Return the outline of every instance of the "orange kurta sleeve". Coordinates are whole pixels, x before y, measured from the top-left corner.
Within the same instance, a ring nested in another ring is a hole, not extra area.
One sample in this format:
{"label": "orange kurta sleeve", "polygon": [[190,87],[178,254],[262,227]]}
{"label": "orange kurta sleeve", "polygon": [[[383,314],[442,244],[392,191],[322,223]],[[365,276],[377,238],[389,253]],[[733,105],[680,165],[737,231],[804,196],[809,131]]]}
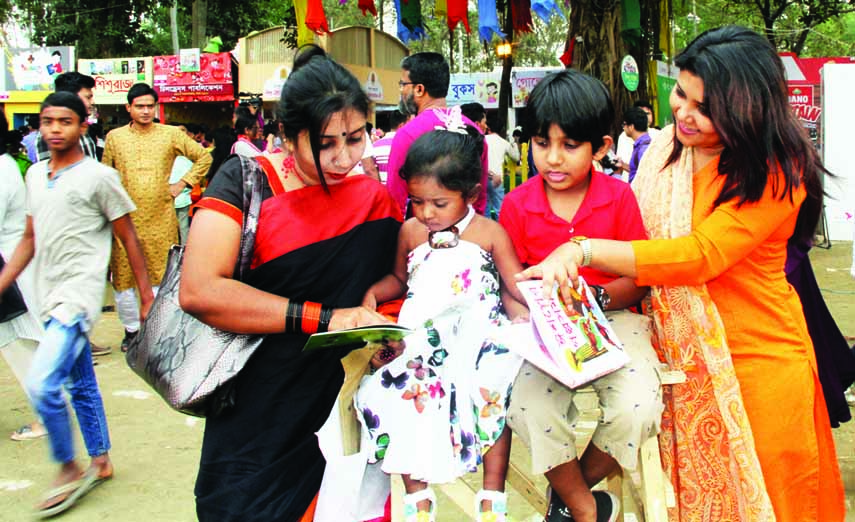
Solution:
{"label": "orange kurta sleeve", "polygon": [[[656,239],[632,242],[636,261],[637,285],[698,285],[714,279],[747,256],[782,226],[792,226],[793,219],[806,195],[804,187],[800,186],[793,191],[792,201],[789,197],[780,198],[773,193],[776,183],[768,183],[763,196],[756,202],[738,205],[734,199],[720,205],[706,215],[703,209],[695,208],[693,218],[694,228],[689,236],[671,239]],[[702,198],[695,197],[696,208],[700,199],[709,199],[709,194],[704,194]],[[778,179],[779,193],[783,187],[783,181]]]}

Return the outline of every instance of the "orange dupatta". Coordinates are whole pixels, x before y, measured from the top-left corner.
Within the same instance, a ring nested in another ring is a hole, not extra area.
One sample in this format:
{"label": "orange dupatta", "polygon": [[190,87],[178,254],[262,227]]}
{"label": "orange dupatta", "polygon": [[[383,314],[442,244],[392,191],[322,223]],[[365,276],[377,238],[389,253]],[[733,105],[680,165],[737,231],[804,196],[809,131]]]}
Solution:
{"label": "orange dupatta", "polygon": [[[766,489],[751,430],[731,358],[722,321],[705,285],[672,287],[655,286],[651,288],[651,304],[654,327],[654,343],[660,357],[674,370],[682,370],[687,376],[686,383],[670,385],[663,392],[665,406],[659,438],[664,468],[677,492],[677,507],[669,509],[669,520],[685,522],[716,522],[724,520],[751,522],[775,521],[775,515]],[[693,184],[692,148],[684,148],[678,162],[663,168],[673,148],[674,130],[668,126],[651,144],[644,157],[633,185],[648,234],[652,240],[688,236],[692,230]]]}

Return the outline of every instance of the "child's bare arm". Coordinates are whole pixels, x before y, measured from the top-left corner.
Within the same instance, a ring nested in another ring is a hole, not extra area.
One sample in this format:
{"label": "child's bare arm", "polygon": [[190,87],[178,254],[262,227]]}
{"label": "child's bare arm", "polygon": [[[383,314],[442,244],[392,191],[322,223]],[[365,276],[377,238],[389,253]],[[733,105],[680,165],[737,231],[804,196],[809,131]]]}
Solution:
{"label": "child's bare arm", "polygon": [[411,220],[403,224],[399,232],[395,261],[392,273],[386,275],[367,290],[363,300],[362,305],[374,311],[378,304],[401,297],[406,292],[407,286],[407,257],[409,253],[409,239],[412,228]]}
{"label": "child's bare arm", "polygon": [[491,227],[490,235],[493,239],[492,244],[492,253],[494,261],[499,271],[502,299],[508,317],[512,320],[525,320],[530,316],[523,296],[517,287],[514,275],[524,268],[518,259],[511,240],[509,236],[502,226],[497,223],[490,222]]}
{"label": "child's bare arm", "polygon": [[147,315],[154,299],[153,292],[148,275],[144,256],[132,221],[129,215],[126,214],[112,221],[114,233],[122,243],[127,253],[128,260],[136,281],[141,301],[140,314],[140,319],[143,320]]}

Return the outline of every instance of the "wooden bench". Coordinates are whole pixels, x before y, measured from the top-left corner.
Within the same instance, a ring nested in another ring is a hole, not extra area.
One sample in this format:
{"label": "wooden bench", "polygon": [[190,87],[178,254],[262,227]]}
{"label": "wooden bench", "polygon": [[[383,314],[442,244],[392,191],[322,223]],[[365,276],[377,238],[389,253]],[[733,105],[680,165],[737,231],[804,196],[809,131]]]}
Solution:
{"label": "wooden bench", "polygon": [[[606,480],[606,488],[622,499],[622,510],[617,521],[624,522],[623,513],[633,512],[638,520],[653,522],[667,521],[667,508],[676,505],[674,490],[663,470],[657,437],[652,437],[643,443],[639,451],[639,464],[637,470],[631,473],[616,474]],[[340,411],[345,455],[359,451],[360,428],[352,398],[358,386],[373,352],[372,347],[350,353],[343,361],[347,377],[340,394]],[[548,507],[544,489],[530,473],[528,465],[521,462],[512,454],[506,482],[537,514],[544,515]],[[472,517],[478,487],[461,479],[451,483],[431,486],[451,501],[462,511]],[[404,521],[402,499],[405,492],[403,482],[399,475],[393,475],[391,479],[392,493],[392,522]],[[661,371],[662,386],[685,382],[686,376],[681,372]],[[576,395],[579,402],[597,402],[592,388],[584,388]],[[590,424],[594,424],[599,412],[595,407],[579,408]],[[582,432],[577,439],[580,452],[588,442],[589,434]],[[481,484],[479,475],[473,484]],[[523,445],[517,439],[514,445]]]}

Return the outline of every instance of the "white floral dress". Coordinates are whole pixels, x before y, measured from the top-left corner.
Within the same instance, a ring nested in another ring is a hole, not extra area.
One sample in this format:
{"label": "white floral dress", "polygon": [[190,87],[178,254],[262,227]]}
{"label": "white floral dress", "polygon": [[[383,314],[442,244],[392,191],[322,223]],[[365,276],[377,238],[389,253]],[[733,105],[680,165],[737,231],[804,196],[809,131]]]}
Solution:
{"label": "white floral dress", "polygon": [[382,460],[382,470],[387,473],[410,474],[415,479],[431,483],[450,482],[467,472],[475,471],[483,455],[495,442],[504,428],[512,385],[522,360],[495,339],[497,326],[508,322],[502,310],[498,271],[490,253],[471,242],[460,240],[453,248],[433,248],[426,242],[413,250],[408,257],[409,289],[398,323],[417,330],[405,339],[406,348],[402,355],[363,380],[355,401],[363,428],[362,442],[371,463]]}

